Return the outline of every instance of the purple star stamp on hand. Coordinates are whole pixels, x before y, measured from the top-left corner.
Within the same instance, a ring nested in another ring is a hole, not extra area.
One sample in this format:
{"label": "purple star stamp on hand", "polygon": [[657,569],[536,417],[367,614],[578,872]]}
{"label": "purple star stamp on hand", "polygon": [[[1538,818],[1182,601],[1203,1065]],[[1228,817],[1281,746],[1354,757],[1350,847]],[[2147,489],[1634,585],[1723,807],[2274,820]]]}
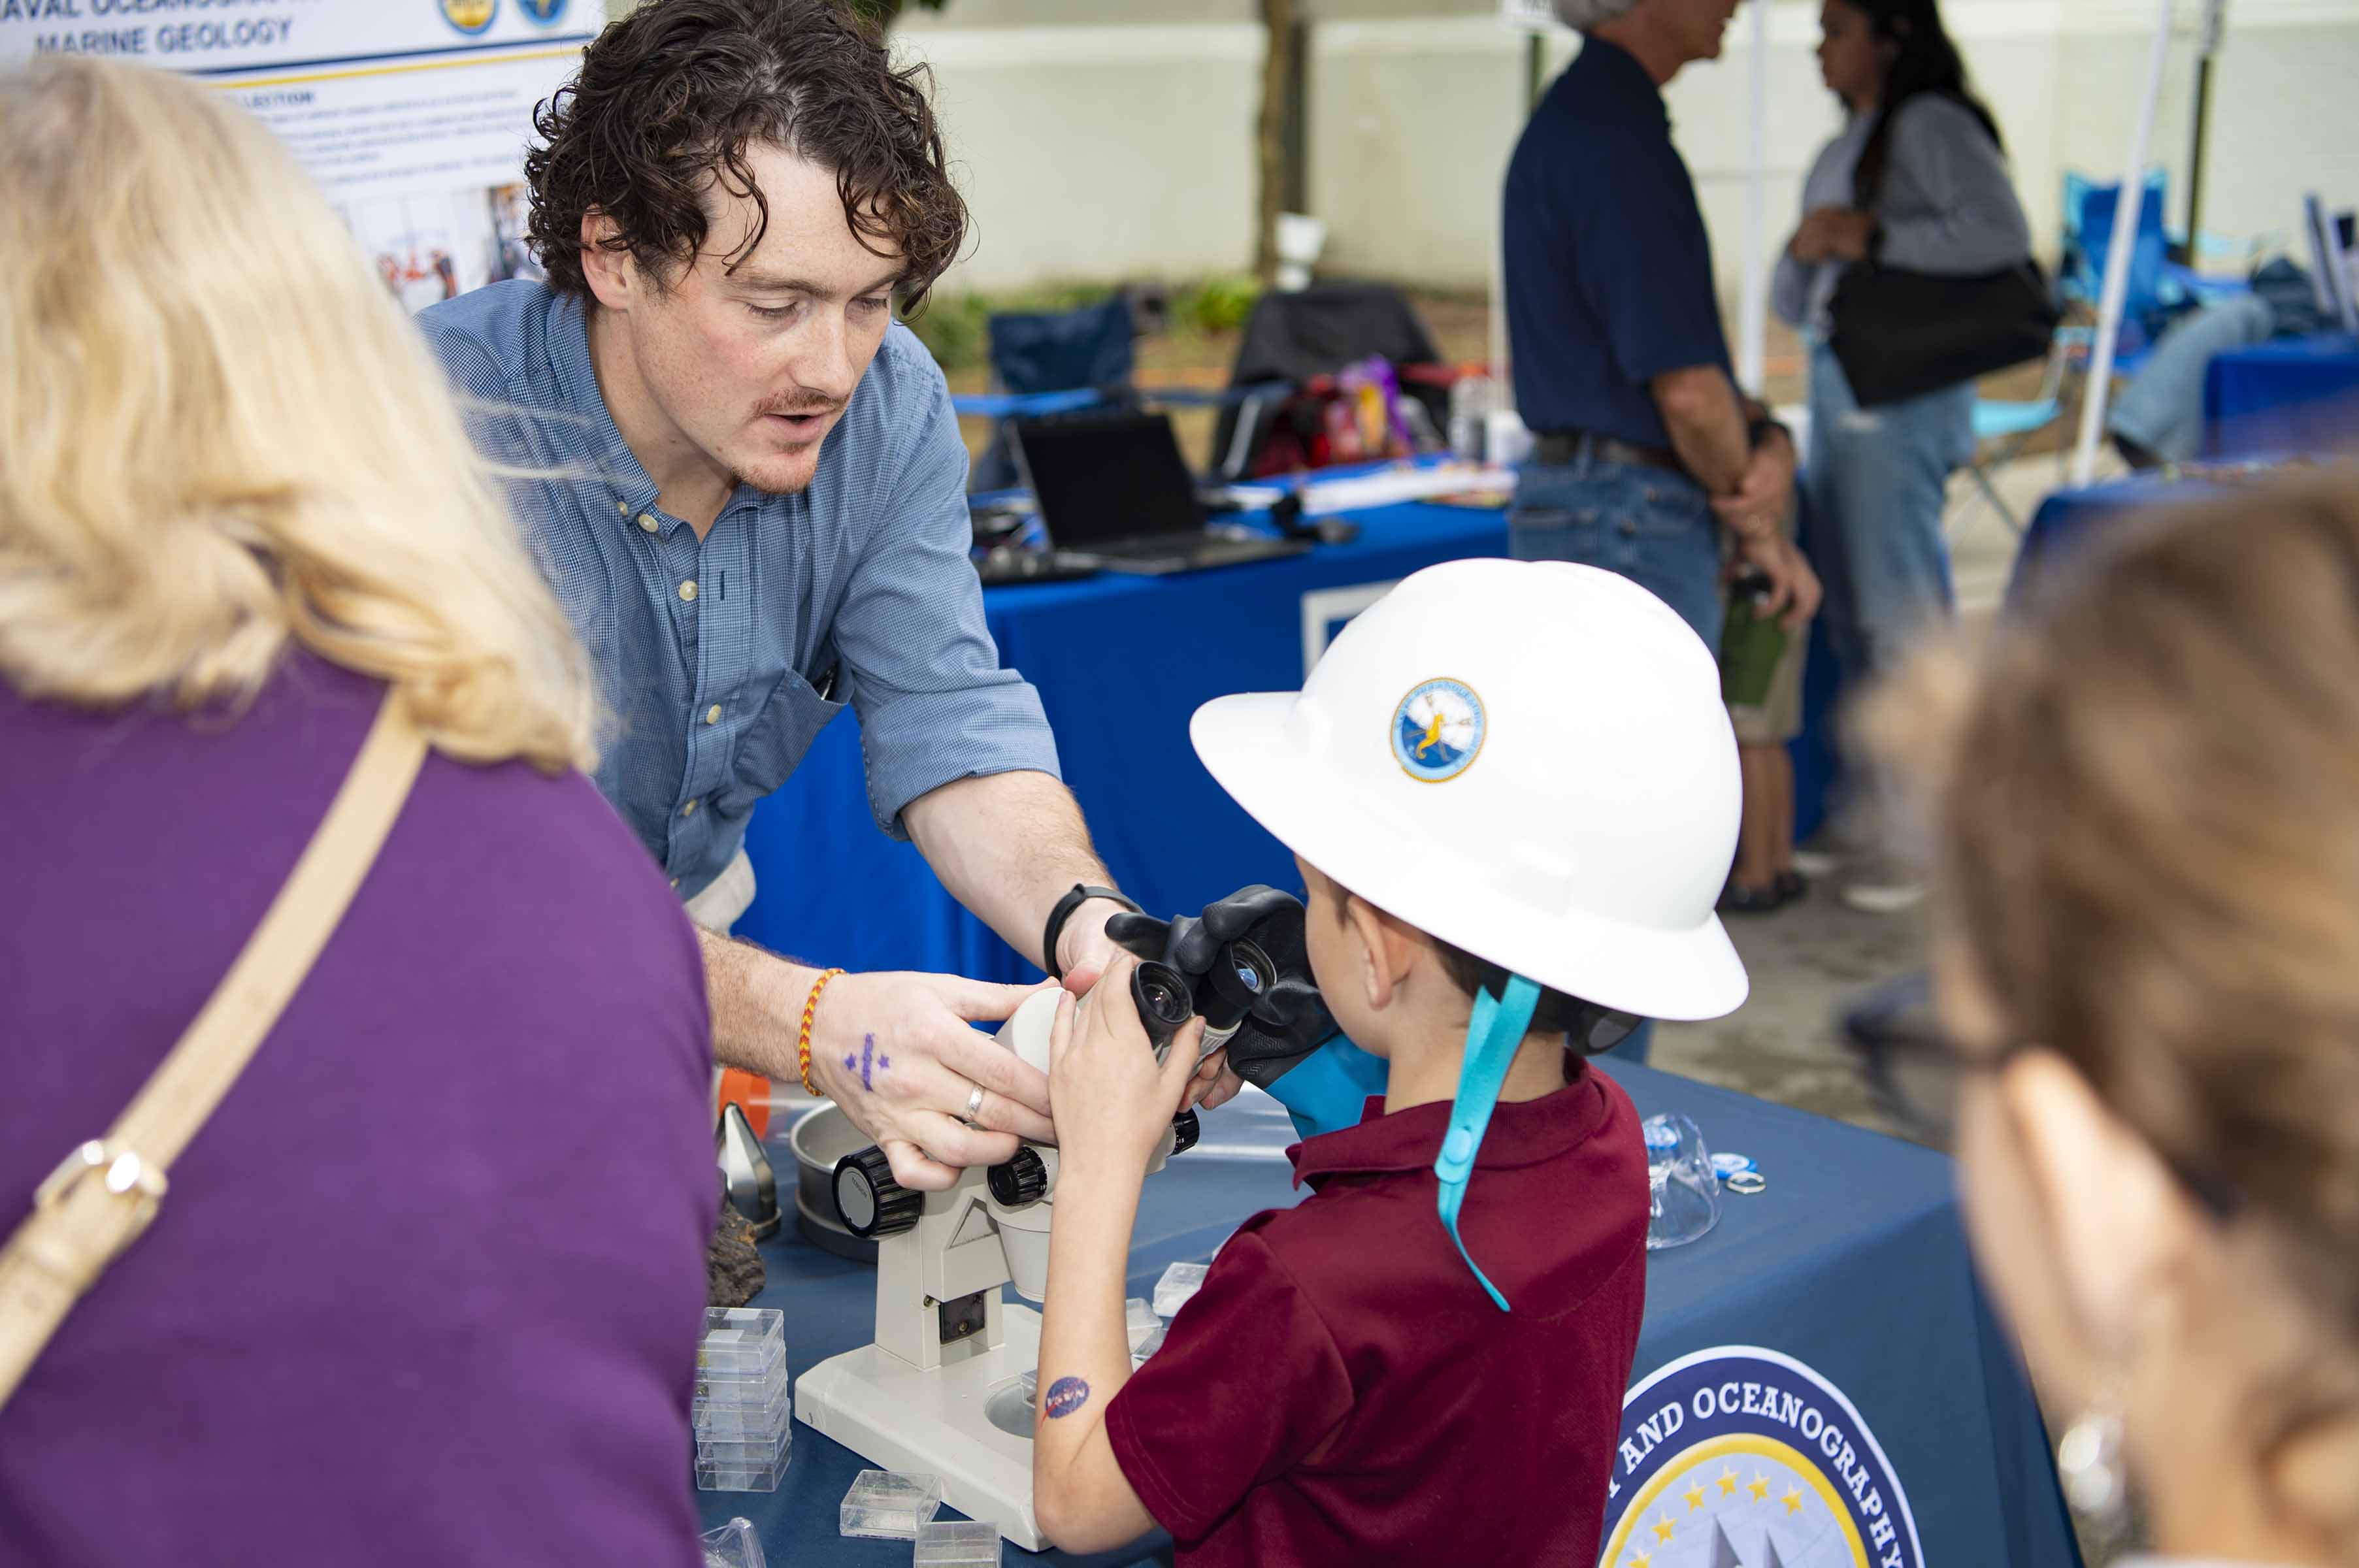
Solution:
{"label": "purple star stamp on hand", "polygon": [[848,1054],[843,1059],[846,1071],[859,1074],[864,1089],[874,1091],[874,1073],[889,1069],[890,1057],[875,1054],[875,1036],[869,1034],[864,1036],[862,1051],[856,1055]]}

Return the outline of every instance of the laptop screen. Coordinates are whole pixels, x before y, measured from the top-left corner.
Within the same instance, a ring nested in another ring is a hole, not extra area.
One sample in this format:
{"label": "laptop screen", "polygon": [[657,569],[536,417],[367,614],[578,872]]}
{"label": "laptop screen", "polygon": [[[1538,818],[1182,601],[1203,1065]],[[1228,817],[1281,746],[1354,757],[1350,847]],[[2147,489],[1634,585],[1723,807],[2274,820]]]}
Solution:
{"label": "laptop screen", "polygon": [[1015,446],[1037,498],[1041,521],[1053,546],[1086,551],[1093,545],[1135,538],[1203,535],[1206,522],[1167,414],[1120,413],[1013,421]]}

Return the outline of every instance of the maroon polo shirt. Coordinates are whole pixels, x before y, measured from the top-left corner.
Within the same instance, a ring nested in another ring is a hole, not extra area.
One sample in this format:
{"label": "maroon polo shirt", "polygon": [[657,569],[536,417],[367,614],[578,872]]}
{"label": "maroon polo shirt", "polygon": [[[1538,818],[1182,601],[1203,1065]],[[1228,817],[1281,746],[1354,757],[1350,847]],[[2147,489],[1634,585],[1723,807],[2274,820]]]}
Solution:
{"label": "maroon polo shirt", "polygon": [[1200,1292],[1172,1323],[1167,1342],[1112,1401],[1105,1422],[1115,1456],[1135,1490],[1190,1564],[1429,1564],[1456,1561],[1593,1565],[1643,1306],[1649,1190],[1637,1115],[1621,1087],[1585,1065],[1573,1084],[1538,1100],[1498,1106],[1483,1142],[1460,1219],[1466,1248],[1514,1308],[1502,1314],[1466,1268],[1437,1215],[1433,1168],[1451,1108],[1436,1102],[1386,1116],[1374,1098],[1361,1125],[1297,1144],[1288,1153],[1315,1195],[1295,1208],[1256,1215],[1223,1248]]}

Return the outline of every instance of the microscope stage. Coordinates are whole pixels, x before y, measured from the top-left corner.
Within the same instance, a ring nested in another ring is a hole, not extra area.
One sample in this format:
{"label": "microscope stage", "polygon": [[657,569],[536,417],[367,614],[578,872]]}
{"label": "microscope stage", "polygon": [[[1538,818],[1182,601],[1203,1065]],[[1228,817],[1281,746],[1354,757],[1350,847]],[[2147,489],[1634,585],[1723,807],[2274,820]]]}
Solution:
{"label": "microscope stage", "polygon": [[1003,1345],[932,1371],[923,1371],[872,1344],[821,1362],[796,1380],[795,1413],[803,1422],[886,1469],[937,1475],[942,1482],[944,1503],[973,1519],[993,1522],[1008,1541],[1036,1552],[1047,1547],[1031,1512],[1033,1442],[1001,1429],[987,1412],[994,1397],[1037,1367],[1040,1329],[1038,1312],[1012,1303],[1003,1307]]}

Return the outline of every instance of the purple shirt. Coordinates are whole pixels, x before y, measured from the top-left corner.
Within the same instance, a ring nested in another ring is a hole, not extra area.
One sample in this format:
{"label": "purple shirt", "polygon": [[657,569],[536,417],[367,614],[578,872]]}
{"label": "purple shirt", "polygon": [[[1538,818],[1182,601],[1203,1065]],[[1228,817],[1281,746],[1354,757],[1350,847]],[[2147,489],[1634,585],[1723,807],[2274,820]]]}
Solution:
{"label": "purple shirt", "polygon": [[[689,1568],[697,1563],[688,1410],[716,1187],[711,1131],[709,1025],[697,945],[666,881],[585,777],[458,764],[431,755],[371,875],[272,1034],[175,1166],[157,1220],[78,1304],[0,1415],[0,1563],[591,1565]],[[107,716],[26,700],[0,680],[0,1232],[15,1228],[37,1184],[79,1142],[106,1131],[232,963],[321,817],[378,706],[380,687],[298,655],[241,719],[200,723],[144,709]]]}

